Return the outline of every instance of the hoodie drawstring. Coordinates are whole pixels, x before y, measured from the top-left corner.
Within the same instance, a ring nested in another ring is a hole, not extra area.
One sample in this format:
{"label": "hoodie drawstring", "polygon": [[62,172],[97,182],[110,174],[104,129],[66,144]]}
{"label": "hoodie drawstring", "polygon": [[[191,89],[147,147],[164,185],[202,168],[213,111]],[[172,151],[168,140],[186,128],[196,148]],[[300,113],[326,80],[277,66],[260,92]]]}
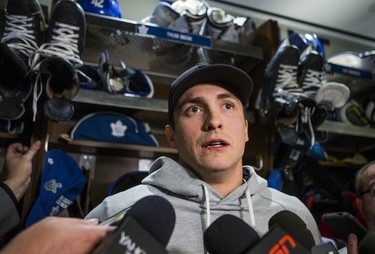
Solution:
{"label": "hoodie drawstring", "polygon": [[[248,188],[247,186],[245,193],[249,210],[250,218],[250,225],[253,227],[257,226],[256,225],[255,220],[254,211],[251,199],[250,190],[249,186]],[[209,193],[207,188],[203,183],[204,192],[205,196],[206,210],[206,229],[210,226],[211,222],[210,207],[210,202]]]}
{"label": "hoodie drawstring", "polygon": [[250,188],[248,187],[247,187],[245,192],[248,205],[250,217],[250,224],[253,228],[254,227],[256,226],[254,214],[253,206],[252,204],[250,192]]}
{"label": "hoodie drawstring", "polygon": [[206,209],[206,229],[210,226],[211,222],[210,209],[210,202],[209,195],[207,187],[203,184],[204,191],[205,195]]}

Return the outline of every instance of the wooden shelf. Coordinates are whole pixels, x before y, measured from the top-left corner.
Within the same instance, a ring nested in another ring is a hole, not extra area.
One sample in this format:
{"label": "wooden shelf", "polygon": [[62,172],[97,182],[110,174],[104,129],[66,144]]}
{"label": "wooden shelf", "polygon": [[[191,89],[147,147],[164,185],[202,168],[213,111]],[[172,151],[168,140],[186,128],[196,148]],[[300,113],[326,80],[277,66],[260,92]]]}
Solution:
{"label": "wooden shelf", "polygon": [[22,135],[18,134],[14,134],[2,132],[0,132],[0,139],[18,139],[22,137]]}
{"label": "wooden shelf", "polygon": [[75,124],[75,121],[65,122],[60,122],[48,121],[47,125],[48,133],[45,141],[47,144],[48,149],[59,149],[71,153],[77,153],[98,155],[99,154],[103,155],[142,158],[154,159],[160,156],[167,155],[173,158],[177,158],[177,150],[168,146],[168,143],[164,135],[160,133],[153,133],[154,137],[158,140],[159,146],[156,147],[152,146],[148,146],[124,144],[104,142],[97,141],[79,140],[68,141],[68,140],[62,138],[62,134],[68,135]]}
{"label": "wooden shelf", "polygon": [[99,155],[120,156],[153,159],[164,155],[168,155],[169,157],[176,158],[177,156],[177,150],[173,148],[165,147],[159,147],[145,146],[122,144],[110,143],[94,141],[76,141],[66,142],[48,141],[48,149],[60,149],[70,153],[90,154],[94,155],[101,154]]}
{"label": "wooden shelf", "polygon": [[120,60],[125,61],[126,65],[131,67],[140,69],[151,76],[153,80],[158,76],[164,84],[169,84],[184,71],[200,62],[202,57],[198,50],[199,49],[204,52],[205,57],[211,62],[231,63],[247,72],[249,72],[261,63],[263,59],[263,53],[261,48],[248,45],[237,44],[213,39],[209,37],[195,34],[189,34],[163,28],[154,24],[146,23],[139,23],[131,20],[115,18],[91,13],[86,13],[86,34],[85,47],[82,53],[82,59],[86,64],[97,65],[100,56],[105,49],[109,54],[109,60],[111,65],[118,66]]}
{"label": "wooden shelf", "polygon": [[18,134],[14,134],[2,132],[0,132],[0,146],[4,146],[5,147],[12,143],[16,142],[20,142],[23,143],[28,144],[30,137],[26,135]]}
{"label": "wooden shelf", "polygon": [[365,127],[363,127],[352,125],[345,123],[333,121],[325,121],[323,124],[318,127],[318,130],[325,131],[332,133],[348,135],[353,136],[365,137],[370,138],[375,138],[375,128]]}
{"label": "wooden shelf", "polygon": [[77,95],[73,98],[73,102],[96,105],[114,107],[118,109],[132,109],[149,111],[167,113],[167,101],[165,100],[150,98],[132,97],[126,96],[119,94],[111,94],[105,91],[100,91],[85,89],[79,89]]}

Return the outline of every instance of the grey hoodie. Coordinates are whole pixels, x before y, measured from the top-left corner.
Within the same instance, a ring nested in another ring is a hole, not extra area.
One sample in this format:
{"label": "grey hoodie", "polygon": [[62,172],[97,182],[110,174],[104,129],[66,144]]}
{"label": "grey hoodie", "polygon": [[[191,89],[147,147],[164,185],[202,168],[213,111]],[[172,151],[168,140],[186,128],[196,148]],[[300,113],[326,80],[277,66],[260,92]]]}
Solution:
{"label": "grey hoodie", "polygon": [[152,165],[150,169],[150,175],[143,180],[142,184],[125,191],[106,198],[103,202],[89,213],[86,218],[97,218],[103,221],[129,208],[140,199],[149,195],[159,195],[170,201],[176,212],[176,224],[167,248],[169,253],[205,253],[203,238],[204,230],[215,220],[225,214],[231,214],[240,218],[254,228],[261,237],[268,231],[268,221],[273,215],[282,210],[291,210],[306,222],[308,229],[313,233],[316,244],[322,241],[315,221],[311,214],[304,204],[297,198],[267,187],[267,181],[256,174],[253,168],[249,166],[244,166],[244,183],[225,197],[220,196],[213,188],[176,162],[166,157],[159,157]]}

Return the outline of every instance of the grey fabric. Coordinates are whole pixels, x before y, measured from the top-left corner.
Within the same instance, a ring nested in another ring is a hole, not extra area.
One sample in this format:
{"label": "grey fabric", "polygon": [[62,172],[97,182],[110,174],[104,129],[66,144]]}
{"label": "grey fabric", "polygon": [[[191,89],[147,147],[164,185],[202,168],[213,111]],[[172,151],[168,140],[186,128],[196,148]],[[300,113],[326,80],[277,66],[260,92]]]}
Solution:
{"label": "grey fabric", "polygon": [[[243,170],[251,176],[247,181],[225,197],[221,197],[214,189],[176,162],[166,157],[160,157],[151,165],[150,175],[143,180],[142,184],[128,190],[106,198],[103,202],[89,213],[86,218],[97,218],[103,221],[129,208],[141,198],[150,195],[159,195],[170,201],[176,211],[176,224],[167,248],[168,253],[204,253],[203,234],[206,228],[207,211],[206,206],[206,199],[210,201],[210,209],[211,223],[224,214],[232,214],[250,224],[250,212],[245,193],[247,188],[250,188],[251,202],[253,206],[256,225],[253,227],[261,236],[268,232],[268,221],[273,215],[282,210],[291,210],[306,222],[308,229],[313,233],[316,244],[321,243],[321,237],[314,219],[304,204],[297,198],[267,187],[267,181],[256,174],[255,170],[249,166],[244,166]],[[204,196],[204,185],[208,192],[208,197]]]}

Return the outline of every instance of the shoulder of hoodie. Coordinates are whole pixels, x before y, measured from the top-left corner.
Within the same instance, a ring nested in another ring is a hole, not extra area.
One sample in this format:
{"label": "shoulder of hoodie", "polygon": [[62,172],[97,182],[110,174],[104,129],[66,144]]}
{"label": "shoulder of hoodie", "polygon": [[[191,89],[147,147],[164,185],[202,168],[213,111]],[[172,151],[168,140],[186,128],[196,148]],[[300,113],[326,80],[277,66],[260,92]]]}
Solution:
{"label": "shoulder of hoodie", "polygon": [[128,209],[134,205],[138,201],[143,198],[147,196],[156,195],[152,190],[154,190],[154,188],[151,190],[149,185],[140,184],[127,190],[123,191],[107,197],[85,217],[87,219],[96,218],[100,221],[106,220],[107,218],[111,217],[120,212]]}
{"label": "shoulder of hoodie", "polygon": [[315,220],[311,213],[304,203],[300,199],[296,197],[282,192],[273,188],[267,187],[262,191],[258,193],[262,198],[267,199],[272,202],[277,206],[278,205],[280,210],[288,210],[294,213],[302,219],[306,224],[309,229],[312,233],[314,237],[316,244],[321,243],[321,237]]}
{"label": "shoulder of hoodie", "polygon": [[250,184],[257,183],[258,187],[255,187],[259,189],[253,194],[259,195],[263,199],[267,200],[276,204],[280,205],[281,208],[290,210],[294,211],[299,210],[306,212],[307,208],[299,198],[295,196],[290,195],[279,190],[267,186],[267,180],[260,176],[256,174],[256,171],[251,167],[247,167],[251,175],[255,176],[253,180]]}
{"label": "shoulder of hoodie", "polygon": [[262,190],[258,193],[261,197],[278,204],[282,207],[289,210],[301,210],[306,211],[307,209],[303,202],[297,197],[295,196],[290,195],[281,191],[267,186],[267,187]]}

